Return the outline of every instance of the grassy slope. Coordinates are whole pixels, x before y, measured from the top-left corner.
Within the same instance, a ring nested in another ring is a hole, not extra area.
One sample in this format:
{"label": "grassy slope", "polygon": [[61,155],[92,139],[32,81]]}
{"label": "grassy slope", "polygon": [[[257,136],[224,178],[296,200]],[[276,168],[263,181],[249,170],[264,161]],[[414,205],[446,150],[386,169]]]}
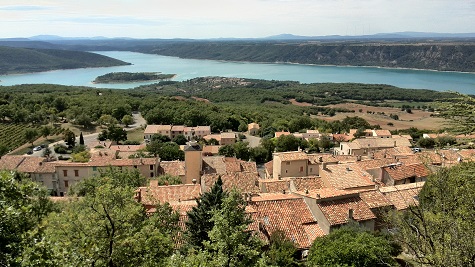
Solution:
{"label": "grassy slope", "polygon": [[59,69],[87,68],[88,67],[101,67],[123,65],[130,64],[125,62],[108,57],[92,53],[86,52],[60,50],[44,49],[32,49],[22,48],[0,47],[0,74],[4,74],[45,71]]}

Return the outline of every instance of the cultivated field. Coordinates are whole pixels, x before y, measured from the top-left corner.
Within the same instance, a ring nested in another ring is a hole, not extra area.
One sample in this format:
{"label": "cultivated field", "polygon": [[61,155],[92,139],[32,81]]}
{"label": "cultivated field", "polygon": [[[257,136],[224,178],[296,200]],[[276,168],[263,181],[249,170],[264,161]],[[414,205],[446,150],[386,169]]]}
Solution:
{"label": "cultivated field", "polygon": [[[448,120],[436,117],[431,117],[432,112],[412,109],[412,113],[407,113],[399,108],[381,107],[375,107],[352,103],[341,103],[343,104],[330,105],[326,107],[343,108],[356,111],[353,113],[338,113],[332,117],[318,117],[320,118],[329,121],[341,120],[348,116],[348,117],[357,116],[362,117],[372,125],[379,124],[382,129],[394,130],[399,129],[406,129],[411,127],[415,127],[421,129],[437,130],[448,126]],[[395,120],[389,117],[390,114],[394,114],[399,116],[399,120]],[[393,126],[387,124],[392,122]],[[371,115],[368,111],[372,112]],[[362,112],[359,112],[360,108]]]}

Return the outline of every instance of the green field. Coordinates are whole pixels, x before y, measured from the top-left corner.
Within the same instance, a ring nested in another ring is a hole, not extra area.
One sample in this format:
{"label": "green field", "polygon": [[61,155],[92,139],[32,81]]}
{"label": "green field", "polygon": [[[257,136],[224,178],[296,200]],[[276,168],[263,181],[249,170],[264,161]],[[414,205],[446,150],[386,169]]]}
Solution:
{"label": "green field", "polygon": [[32,126],[25,124],[4,123],[0,123],[0,147],[3,146],[7,148],[9,150],[7,151],[12,150],[26,143],[27,142],[24,136],[24,133],[27,128],[31,128]]}

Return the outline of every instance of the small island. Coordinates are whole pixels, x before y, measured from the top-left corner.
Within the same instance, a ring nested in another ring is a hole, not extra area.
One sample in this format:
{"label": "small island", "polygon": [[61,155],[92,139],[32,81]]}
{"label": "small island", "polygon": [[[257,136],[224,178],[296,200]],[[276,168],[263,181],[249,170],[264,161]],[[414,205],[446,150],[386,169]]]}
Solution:
{"label": "small island", "polygon": [[99,76],[92,83],[119,83],[138,82],[158,80],[164,80],[171,79],[177,75],[175,74],[163,74],[159,72],[141,72],[137,73],[123,72],[114,72],[103,75]]}

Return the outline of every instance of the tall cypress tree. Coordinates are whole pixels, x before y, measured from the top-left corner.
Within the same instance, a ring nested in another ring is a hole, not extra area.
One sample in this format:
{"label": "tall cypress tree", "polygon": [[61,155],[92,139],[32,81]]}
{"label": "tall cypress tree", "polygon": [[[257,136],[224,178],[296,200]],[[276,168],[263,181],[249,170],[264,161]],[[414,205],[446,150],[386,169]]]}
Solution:
{"label": "tall cypress tree", "polygon": [[219,175],[218,179],[213,186],[210,191],[203,194],[197,200],[198,205],[192,208],[192,210],[187,213],[188,217],[188,221],[185,223],[187,231],[186,235],[189,245],[195,246],[203,249],[203,241],[209,240],[208,233],[214,226],[214,222],[211,221],[213,210],[221,209],[221,206],[224,198],[228,195],[226,191],[223,190],[221,177]]}
{"label": "tall cypress tree", "polygon": [[79,143],[80,145],[84,145],[84,140],[82,132],[80,134]]}

